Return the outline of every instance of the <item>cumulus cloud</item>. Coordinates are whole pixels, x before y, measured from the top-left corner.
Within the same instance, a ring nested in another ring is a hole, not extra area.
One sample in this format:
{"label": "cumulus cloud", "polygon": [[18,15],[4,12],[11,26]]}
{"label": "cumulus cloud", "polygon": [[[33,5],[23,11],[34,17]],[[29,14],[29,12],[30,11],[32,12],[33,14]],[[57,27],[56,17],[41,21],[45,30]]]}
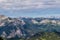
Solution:
{"label": "cumulus cloud", "polygon": [[31,8],[35,9],[44,8],[49,8],[60,7],[60,0],[0,0],[0,8],[5,9],[11,9],[15,10],[16,8],[16,10],[25,9],[33,9]]}

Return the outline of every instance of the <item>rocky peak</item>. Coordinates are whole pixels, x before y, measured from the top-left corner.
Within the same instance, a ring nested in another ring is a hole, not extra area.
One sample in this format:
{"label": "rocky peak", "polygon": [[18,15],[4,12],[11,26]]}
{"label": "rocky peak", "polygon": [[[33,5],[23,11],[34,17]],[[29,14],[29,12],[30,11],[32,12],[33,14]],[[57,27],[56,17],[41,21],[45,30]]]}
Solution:
{"label": "rocky peak", "polygon": [[3,15],[0,15],[0,20],[5,20],[3,19],[9,18]]}

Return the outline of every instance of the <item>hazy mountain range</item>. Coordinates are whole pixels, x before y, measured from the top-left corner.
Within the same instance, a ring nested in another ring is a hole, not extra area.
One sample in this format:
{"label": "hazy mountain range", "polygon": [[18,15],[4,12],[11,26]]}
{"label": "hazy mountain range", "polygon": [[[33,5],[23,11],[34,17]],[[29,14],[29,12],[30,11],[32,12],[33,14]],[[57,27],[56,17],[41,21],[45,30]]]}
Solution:
{"label": "hazy mountain range", "polygon": [[60,19],[58,18],[41,18],[43,17],[37,18],[32,18],[26,17],[28,18],[24,17],[14,18],[7,17],[3,15],[0,15],[0,36],[6,38],[24,38],[33,36],[38,33],[41,32],[56,32],[54,31],[60,32]]}

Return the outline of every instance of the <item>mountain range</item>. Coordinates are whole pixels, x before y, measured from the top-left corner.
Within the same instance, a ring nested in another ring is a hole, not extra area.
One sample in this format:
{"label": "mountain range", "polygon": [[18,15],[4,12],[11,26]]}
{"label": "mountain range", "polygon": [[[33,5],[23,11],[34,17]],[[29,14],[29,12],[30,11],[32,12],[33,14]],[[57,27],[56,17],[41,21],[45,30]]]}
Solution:
{"label": "mountain range", "polygon": [[14,18],[3,16],[5,15],[0,15],[0,36],[6,38],[28,38],[40,33],[45,32],[56,32],[60,33],[60,19],[58,18],[42,18],[44,17],[36,18],[32,18],[26,17],[28,18],[24,17]]}

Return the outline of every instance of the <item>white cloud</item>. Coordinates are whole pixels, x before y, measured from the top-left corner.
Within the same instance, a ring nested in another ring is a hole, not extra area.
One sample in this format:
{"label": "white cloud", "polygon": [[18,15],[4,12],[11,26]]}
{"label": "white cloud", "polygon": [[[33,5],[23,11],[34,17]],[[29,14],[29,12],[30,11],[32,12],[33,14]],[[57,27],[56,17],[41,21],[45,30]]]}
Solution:
{"label": "white cloud", "polygon": [[0,8],[7,9],[17,9],[15,10],[22,9],[26,9],[39,8],[49,8],[60,7],[60,0],[0,0]]}

